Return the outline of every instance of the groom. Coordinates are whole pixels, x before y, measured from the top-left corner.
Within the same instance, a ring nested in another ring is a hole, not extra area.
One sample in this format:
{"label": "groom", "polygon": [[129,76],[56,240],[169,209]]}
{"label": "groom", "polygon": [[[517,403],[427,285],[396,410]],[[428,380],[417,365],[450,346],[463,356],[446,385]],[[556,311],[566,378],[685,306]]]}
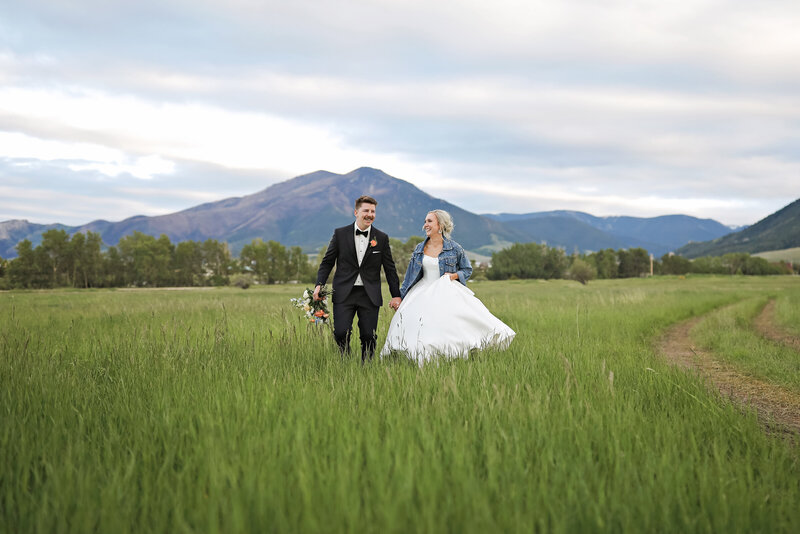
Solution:
{"label": "groom", "polygon": [[319,267],[313,298],[318,301],[321,286],[325,284],[331,271],[336,263],[336,270],[333,281],[333,306],[334,336],[342,354],[349,353],[349,344],[353,319],[357,314],[363,362],[373,357],[377,340],[376,334],[379,309],[382,304],[380,270],[383,266],[392,299],[389,305],[396,310],[401,301],[398,277],[390,249],[388,235],[372,226],[376,212],[377,200],[368,196],[361,196],[355,202],[355,223],[335,229],[326,253]]}

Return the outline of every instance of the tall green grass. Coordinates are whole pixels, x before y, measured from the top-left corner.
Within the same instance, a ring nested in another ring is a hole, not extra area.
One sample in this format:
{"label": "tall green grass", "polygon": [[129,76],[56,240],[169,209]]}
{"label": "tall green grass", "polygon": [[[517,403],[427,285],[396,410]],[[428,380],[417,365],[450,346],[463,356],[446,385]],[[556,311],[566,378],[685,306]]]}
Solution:
{"label": "tall green grass", "polygon": [[775,307],[775,320],[778,325],[794,335],[800,338],[800,292],[794,291],[786,291],[777,296]]}
{"label": "tall green grass", "polygon": [[[795,349],[781,345],[767,339],[753,328],[753,320],[763,309],[770,298],[775,298],[774,294],[767,293],[752,297],[715,311],[695,327],[692,332],[693,339],[706,348],[714,352],[717,358],[754,377],[778,384],[800,393],[800,355]],[[800,294],[800,290],[784,290],[781,300],[796,300]]]}
{"label": "tall green grass", "polygon": [[[488,351],[473,358],[418,367],[399,358],[362,366],[357,358],[341,361],[328,334],[303,323],[287,301],[301,292],[292,285],[248,290],[15,292],[0,295],[0,532],[262,532],[547,531],[793,532],[800,526],[800,469],[796,447],[764,433],[755,418],[709,392],[699,378],[670,366],[654,353],[653,340],[668,324],[740,301],[797,287],[793,280],[700,277],[594,282],[586,287],[563,281],[480,282],[471,286],[489,308],[519,333],[507,352]],[[391,312],[381,311],[379,342],[384,338]]]}

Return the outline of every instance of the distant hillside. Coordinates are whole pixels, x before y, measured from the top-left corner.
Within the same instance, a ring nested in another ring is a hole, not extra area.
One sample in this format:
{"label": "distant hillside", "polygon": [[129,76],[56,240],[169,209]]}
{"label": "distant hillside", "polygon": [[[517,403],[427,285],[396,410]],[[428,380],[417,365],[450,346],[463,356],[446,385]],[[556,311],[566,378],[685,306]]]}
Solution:
{"label": "distant hillside", "polygon": [[278,241],[287,246],[300,246],[306,253],[315,253],[330,240],[333,228],[353,221],[353,200],[364,193],[374,196],[379,203],[375,225],[393,237],[404,240],[413,235],[420,235],[425,213],[439,207],[450,212],[455,220],[454,238],[471,252],[487,256],[516,242],[535,242],[563,248],[568,252],[641,247],[658,256],[676,249],[687,242],[717,238],[731,230],[716,221],[680,215],[674,215],[644,219],[632,217],[598,217],[576,211],[557,211],[521,214],[477,215],[426,193],[410,183],[390,176],[380,170],[364,167],[343,175],[322,171],[306,174],[271,186],[254,194],[207,203],[178,212],[154,217],[136,216],[117,222],[97,220],[81,226],[39,225],[23,221],[0,222],[0,257],[16,258],[15,247],[20,240],[28,238],[36,245],[40,242],[42,232],[52,228],[63,228],[69,233],[92,231],[100,234],[106,246],[115,245],[123,237],[137,231],[156,236],[165,234],[173,241],[217,239],[228,243],[234,256],[255,238]]}
{"label": "distant hillside", "polygon": [[698,243],[690,243],[678,249],[676,253],[691,258],[710,255],[715,256],[733,252],[740,252],[755,253],[765,251],[788,249],[800,246],[800,198],[790,204],[753,225],[745,229],[710,241]]}
{"label": "distant hillside", "polygon": [[[512,223],[520,229],[527,228],[535,229],[552,228],[553,244],[557,241],[568,241],[581,250],[598,250],[604,248],[624,248],[641,247],[659,256],[665,253],[673,251],[690,241],[709,240],[731,233],[732,229],[712,219],[701,219],[685,215],[670,215],[648,218],[641,218],[626,216],[599,217],[576,211],[558,210],[523,214],[484,214],[484,216],[503,222]],[[548,223],[538,222],[544,220]]]}
{"label": "distant hillside", "polygon": [[594,251],[609,248],[626,248],[630,246],[609,233],[604,232],[576,219],[557,216],[548,217],[540,217],[528,218],[506,222],[517,230],[526,234],[529,242],[545,243],[550,246],[563,248],[570,253],[576,250],[583,252],[589,250]]}
{"label": "distant hillside", "polygon": [[5,258],[14,258],[17,254],[15,248],[20,241],[27,239],[31,241],[35,247],[41,242],[42,234],[48,230],[53,229],[64,229],[71,233],[73,228],[60,224],[51,224],[47,225],[41,224],[31,223],[26,220],[12,220],[8,221],[0,222],[0,257]]}
{"label": "distant hillside", "polygon": [[156,236],[166,234],[172,241],[216,239],[228,242],[234,254],[255,238],[278,241],[288,246],[300,246],[307,252],[315,252],[329,241],[333,228],[353,221],[353,200],[366,193],[379,201],[375,226],[393,237],[403,239],[423,233],[421,227],[428,210],[439,208],[449,211],[457,222],[454,236],[465,248],[489,254],[516,241],[525,240],[526,236],[503,224],[467,211],[445,201],[428,195],[410,183],[390,176],[377,169],[361,168],[344,175],[322,171],[300,176],[271,186],[255,194],[208,203],[171,214],[151,217],[137,216],[118,222],[96,221],[77,227],[67,227],[63,225],[35,225],[22,221],[1,222],[0,256],[8,258],[17,256],[14,248],[19,240],[26,238],[38,243],[41,233],[52,227],[64,228],[70,233],[92,231],[100,234],[105,245],[114,245],[123,237],[136,231]]}
{"label": "distant hillside", "polygon": [[790,262],[794,264],[800,264],[800,247],[795,247],[788,249],[767,251],[755,253],[754,255],[765,259],[770,262]]}

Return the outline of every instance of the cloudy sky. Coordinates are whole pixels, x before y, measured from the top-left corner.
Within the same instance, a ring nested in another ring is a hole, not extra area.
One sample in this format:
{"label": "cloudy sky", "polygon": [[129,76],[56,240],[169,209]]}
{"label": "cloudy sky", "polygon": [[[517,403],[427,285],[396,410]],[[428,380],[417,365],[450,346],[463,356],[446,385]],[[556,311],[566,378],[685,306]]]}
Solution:
{"label": "cloudy sky", "polygon": [[274,183],[321,169],[343,174],[364,165],[378,168],[473,212],[525,212],[571,208],[599,215],[651,216],[678,213],[714,218],[728,225],[751,224],[800,197],[800,4],[797,0],[605,0],[291,0],[24,0],[0,0],[0,218],[72,224],[173,212],[208,201],[254,193]]}

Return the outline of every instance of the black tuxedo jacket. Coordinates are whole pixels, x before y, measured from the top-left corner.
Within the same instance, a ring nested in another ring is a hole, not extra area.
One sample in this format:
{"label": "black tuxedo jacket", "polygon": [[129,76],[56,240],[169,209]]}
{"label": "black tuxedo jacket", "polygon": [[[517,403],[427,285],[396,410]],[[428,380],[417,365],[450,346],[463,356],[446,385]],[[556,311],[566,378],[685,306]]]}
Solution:
{"label": "black tuxedo jacket", "polygon": [[350,293],[359,274],[369,297],[374,305],[381,306],[383,303],[380,285],[380,271],[383,266],[391,296],[400,297],[399,281],[390,248],[388,235],[372,226],[369,235],[370,242],[360,266],[359,267],[355,244],[354,222],[346,226],[335,229],[327,250],[318,270],[316,285],[324,285],[335,263],[336,267],[333,282],[333,302],[342,302]]}

